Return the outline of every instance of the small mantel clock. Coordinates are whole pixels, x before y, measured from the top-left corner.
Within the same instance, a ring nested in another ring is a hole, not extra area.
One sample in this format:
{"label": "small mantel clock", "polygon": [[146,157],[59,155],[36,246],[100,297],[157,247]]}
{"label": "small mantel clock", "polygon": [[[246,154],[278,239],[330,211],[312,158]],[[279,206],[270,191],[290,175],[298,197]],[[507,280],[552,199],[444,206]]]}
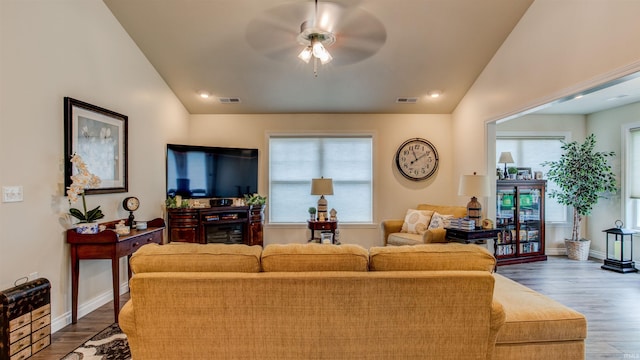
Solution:
{"label": "small mantel clock", "polygon": [[137,210],[139,207],[140,203],[138,198],[134,197],[126,197],[123,201],[123,208],[126,210],[130,212],[128,219],[128,224],[129,226],[133,226],[134,222],[134,217],[133,212]]}

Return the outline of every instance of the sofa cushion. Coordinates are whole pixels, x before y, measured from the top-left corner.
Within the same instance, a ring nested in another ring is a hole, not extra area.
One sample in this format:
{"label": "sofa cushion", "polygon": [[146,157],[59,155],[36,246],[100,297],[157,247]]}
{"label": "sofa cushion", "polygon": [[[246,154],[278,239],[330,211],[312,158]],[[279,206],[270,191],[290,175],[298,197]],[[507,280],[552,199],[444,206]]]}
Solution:
{"label": "sofa cushion", "polygon": [[430,223],[428,229],[432,229],[443,228],[447,225],[447,220],[453,219],[455,215],[448,214],[444,214],[444,215],[437,212],[434,212]]}
{"label": "sofa cushion", "polygon": [[455,217],[464,217],[467,215],[467,211],[466,206],[452,206],[442,205],[422,204],[418,204],[416,209],[421,210],[431,210],[440,214],[452,215]]}
{"label": "sofa cushion", "polygon": [[393,233],[388,235],[387,241],[387,245],[413,245],[424,244],[423,235],[418,234],[400,233]]}
{"label": "sofa cushion", "polygon": [[405,247],[373,247],[369,250],[370,258],[370,270],[375,271],[418,271],[441,270],[471,270],[492,272],[495,268],[496,260],[487,249],[480,246],[471,244],[448,243],[446,244],[427,244]]}
{"label": "sofa cushion", "polygon": [[260,255],[262,250],[261,246],[251,246],[236,244],[204,244],[182,243],[173,242],[165,245],[151,244],[144,245],[131,256],[130,263],[131,268],[134,273],[155,272],[244,272],[255,273],[260,272]]}
{"label": "sofa cushion", "polygon": [[352,244],[334,245],[329,245],[313,243],[307,244],[271,244],[265,247],[262,253],[262,268],[264,272],[288,272],[311,271],[368,271],[368,254],[367,250],[360,246]]}
{"label": "sofa cushion", "polygon": [[420,234],[424,234],[427,230],[429,226],[432,216],[434,212],[430,210],[424,210],[408,209],[405,216],[404,222],[402,226],[401,233]]}
{"label": "sofa cushion", "polygon": [[498,274],[494,274],[495,282],[494,299],[503,305],[506,316],[505,323],[498,333],[496,345],[516,344],[521,345],[536,343],[579,341],[585,340],[587,333],[587,322],[585,316],[578,312],[546,296],[516,282]]}

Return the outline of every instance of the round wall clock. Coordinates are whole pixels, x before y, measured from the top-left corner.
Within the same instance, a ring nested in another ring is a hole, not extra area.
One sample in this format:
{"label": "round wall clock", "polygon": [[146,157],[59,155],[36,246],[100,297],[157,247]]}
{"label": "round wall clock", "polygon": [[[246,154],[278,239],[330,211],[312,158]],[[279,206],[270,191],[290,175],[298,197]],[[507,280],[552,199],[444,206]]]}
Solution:
{"label": "round wall clock", "polygon": [[406,178],[413,181],[420,181],[425,180],[432,176],[437,170],[439,159],[436,148],[427,140],[419,138],[414,138],[406,141],[398,148],[396,155],[396,165],[401,174]]}

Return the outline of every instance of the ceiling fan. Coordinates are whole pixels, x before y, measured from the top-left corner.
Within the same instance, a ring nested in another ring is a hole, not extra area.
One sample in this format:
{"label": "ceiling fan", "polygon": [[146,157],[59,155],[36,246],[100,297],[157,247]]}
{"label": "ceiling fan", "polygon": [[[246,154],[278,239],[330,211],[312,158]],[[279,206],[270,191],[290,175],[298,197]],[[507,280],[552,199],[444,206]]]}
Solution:
{"label": "ceiling fan", "polygon": [[265,56],[278,61],[288,62],[299,59],[307,63],[314,61],[314,75],[317,76],[318,61],[322,64],[331,63],[336,66],[352,64],[366,59],[374,55],[386,41],[386,30],[383,24],[372,14],[360,8],[350,7],[335,3],[315,0],[314,2],[300,2],[285,4],[268,10],[260,14],[249,23],[246,34],[247,40],[252,47]]}

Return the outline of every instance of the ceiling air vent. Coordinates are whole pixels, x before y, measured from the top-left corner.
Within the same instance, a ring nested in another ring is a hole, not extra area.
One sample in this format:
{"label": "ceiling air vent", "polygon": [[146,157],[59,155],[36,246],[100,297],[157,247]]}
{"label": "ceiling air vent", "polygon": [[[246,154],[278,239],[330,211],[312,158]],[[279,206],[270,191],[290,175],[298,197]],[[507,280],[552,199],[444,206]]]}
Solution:
{"label": "ceiling air vent", "polygon": [[219,102],[225,104],[232,104],[239,103],[241,102],[240,98],[233,98],[225,97],[221,97],[220,99],[219,97]]}
{"label": "ceiling air vent", "polygon": [[418,98],[416,97],[401,97],[396,99],[396,103],[407,104],[412,104],[417,103]]}

